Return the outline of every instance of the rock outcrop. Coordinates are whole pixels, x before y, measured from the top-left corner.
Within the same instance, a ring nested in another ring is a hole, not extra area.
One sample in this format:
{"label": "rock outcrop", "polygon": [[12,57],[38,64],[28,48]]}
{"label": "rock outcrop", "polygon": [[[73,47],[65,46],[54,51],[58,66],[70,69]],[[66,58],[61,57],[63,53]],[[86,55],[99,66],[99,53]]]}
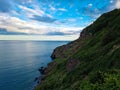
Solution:
{"label": "rock outcrop", "polygon": [[87,29],[88,31],[90,26],[89,26],[83,30],[80,34],[80,37],[76,40],[69,43],[65,45],[57,47],[58,48],[55,48],[51,56],[52,59],[61,58],[59,59],[68,58],[72,55],[77,52],[78,49],[79,51],[79,47],[80,49],[83,45],[83,42],[84,40],[92,37],[92,33],[87,32]]}
{"label": "rock outcrop", "polygon": [[120,78],[120,9],[116,9],[112,11],[104,14],[99,17],[96,21],[82,31],[79,38],[76,40],[65,45],[56,48],[53,52],[51,56],[54,59],[48,66],[45,70],[45,75],[44,79],[42,83],[36,87],[36,90],[99,90],[120,90],[120,84],[119,86],[120,81],[119,76]]}

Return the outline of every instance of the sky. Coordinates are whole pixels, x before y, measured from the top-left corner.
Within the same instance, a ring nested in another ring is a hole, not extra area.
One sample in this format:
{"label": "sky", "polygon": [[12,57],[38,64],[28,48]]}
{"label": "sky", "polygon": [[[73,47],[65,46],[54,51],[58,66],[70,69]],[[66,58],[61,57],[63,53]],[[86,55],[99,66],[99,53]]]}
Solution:
{"label": "sky", "polygon": [[[54,37],[51,39],[65,39],[65,35],[67,39],[67,37],[70,37],[70,40],[75,39],[79,36],[79,34],[83,29],[84,28],[94,22],[100,15],[104,13],[112,10],[116,8],[120,8],[120,0],[0,0],[0,40],[5,39],[9,39],[8,35],[15,35],[14,38],[19,36],[19,40],[22,36],[28,35],[32,35],[33,36],[29,38],[37,37],[38,40],[38,36],[45,36]],[[43,38],[40,39],[44,39],[44,37]],[[59,37],[61,36],[62,38]]]}

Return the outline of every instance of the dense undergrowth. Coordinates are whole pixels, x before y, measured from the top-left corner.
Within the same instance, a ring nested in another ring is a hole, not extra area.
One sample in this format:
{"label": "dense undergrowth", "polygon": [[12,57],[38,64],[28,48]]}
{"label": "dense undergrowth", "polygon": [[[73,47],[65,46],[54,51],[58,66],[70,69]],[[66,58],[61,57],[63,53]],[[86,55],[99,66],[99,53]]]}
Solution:
{"label": "dense undergrowth", "polygon": [[[83,46],[75,50],[77,51],[71,55],[68,55],[69,57],[62,59],[62,60],[58,58],[53,61],[57,63],[56,64],[52,70],[50,71],[45,79],[41,84],[36,87],[36,90],[120,90],[120,9],[117,9],[110,12],[104,14],[99,18],[91,25],[89,26],[85,29],[87,33],[90,33],[91,37],[84,40],[83,41]],[[67,63],[70,59],[80,61],[76,65],[68,70],[66,69]],[[69,48],[72,49],[72,48],[73,47]]]}

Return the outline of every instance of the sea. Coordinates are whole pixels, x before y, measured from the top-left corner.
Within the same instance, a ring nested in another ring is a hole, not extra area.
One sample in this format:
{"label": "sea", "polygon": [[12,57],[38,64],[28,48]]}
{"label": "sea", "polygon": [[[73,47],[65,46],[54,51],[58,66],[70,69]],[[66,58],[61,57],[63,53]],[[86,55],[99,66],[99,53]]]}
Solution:
{"label": "sea", "polygon": [[19,41],[13,41],[1,40],[0,43],[0,90],[32,90],[34,85],[34,81],[36,77],[40,76],[38,69],[42,66],[46,67],[48,63],[52,61],[51,57],[50,56],[55,48],[62,45],[66,44],[70,41]]}

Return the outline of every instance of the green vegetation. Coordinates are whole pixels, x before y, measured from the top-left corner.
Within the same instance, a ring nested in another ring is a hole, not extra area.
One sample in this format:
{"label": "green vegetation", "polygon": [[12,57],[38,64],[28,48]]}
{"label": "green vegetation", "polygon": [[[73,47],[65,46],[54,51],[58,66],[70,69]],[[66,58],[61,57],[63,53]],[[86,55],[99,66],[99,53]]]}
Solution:
{"label": "green vegetation", "polygon": [[[68,48],[63,50],[64,54],[69,57],[67,57],[63,59],[58,58],[54,61],[56,64],[52,69],[47,75],[42,83],[36,87],[36,90],[120,90],[120,9],[117,9],[110,12],[104,14],[99,18],[91,25],[84,29],[82,33],[86,38],[85,40],[84,37],[81,36],[79,39],[72,43],[73,46],[69,47]],[[71,42],[70,44],[62,47],[65,47],[70,46]],[[79,45],[80,47],[76,49]],[[67,53],[69,52],[72,53],[72,54]],[[71,61],[72,63],[70,64],[69,62]],[[76,65],[71,65],[73,63]],[[77,63],[74,62],[77,61]]]}

